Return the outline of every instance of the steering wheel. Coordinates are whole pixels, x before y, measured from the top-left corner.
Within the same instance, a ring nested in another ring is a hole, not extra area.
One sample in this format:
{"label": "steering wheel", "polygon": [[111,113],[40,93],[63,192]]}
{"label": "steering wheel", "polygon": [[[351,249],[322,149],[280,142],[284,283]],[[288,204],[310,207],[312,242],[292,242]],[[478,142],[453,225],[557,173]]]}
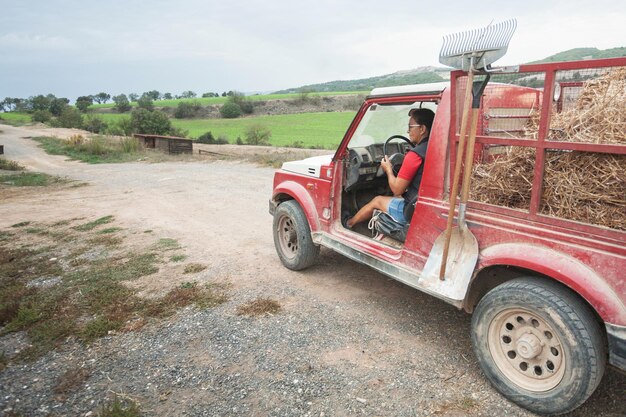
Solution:
{"label": "steering wheel", "polygon": [[[392,165],[394,174],[397,175],[403,162],[405,154],[401,153],[395,153],[388,158]],[[395,139],[400,139],[406,142],[410,145],[412,145],[411,141],[407,137],[400,135],[393,135],[387,139],[384,143],[383,148],[383,154],[387,156],[387,144]]]}

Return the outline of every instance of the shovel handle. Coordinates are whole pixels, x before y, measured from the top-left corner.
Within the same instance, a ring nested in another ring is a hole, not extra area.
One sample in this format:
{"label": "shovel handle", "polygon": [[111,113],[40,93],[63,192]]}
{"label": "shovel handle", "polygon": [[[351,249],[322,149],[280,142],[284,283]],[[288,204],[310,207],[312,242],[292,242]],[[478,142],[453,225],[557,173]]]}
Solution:
{"label": "shovel handle", "polygon": [[[469,198],[470,181],[471,177],[473,161],[474,148],[477,130],[480,102],[483,92],[490,78],[490,74],[486,74],[485,79],[471,83],[468,76],[468,85],[465,98],[468,102],[465,108],[463,117],[466,118],[469,111],[469,100],[467,96],[467,92],[471,92],[471,98],[472,118],[468,142],[468,148],[465,154],[464,173],[463,183],[459,211],[459,227],[466,228],[465,217],[466,204]],[[453,185],[454,199],[451,195],[451,203],[446,231],[446,236],[442,257],[442,261],[439,279],[444,281],[451,234],[451,228],[456,200],[456,192],[457,188]],[[457,165],[455,168],[455,184],[458,188],[457,168],[460,172],[460,164],[461,152],[457,157]],[[459,147],[462,147],[460,142]]]}
{"label": "shovel handle", "polygon": [[472,90],[472,118],[469,136],[465,158],[462,190],[460,203],[464,205],[468,202],[471,178],[474,158],[474,150],[477,131],[480,103],[483,92],[490,78],[488,73],[482,81],[477,81]]}
{"label": "shovel handle", "polygon": [[456,157],[452,187],[450,195],[450,205],[448,215],[447,224],[445,232],[445,239],[439,276],[440,280],[444,280],[447,260],[449,249],[453,222],[459,185],[459,181],[461,172],[461,168],[465,146],[465,139],[467,135],[467,127],[472,97],[473,72],[469,71],[467,75],[467,81],[463,107],[463,111],[461,123],[459,142]]}
{"label": "shovel handle", "polygon": [[472,109],[471,124],[467,145],[467,149],[465,157],[464,169],[460,204],[466,204],[469,199],[470,182],[473,165],[475,143],[479,112],[479,109]]}

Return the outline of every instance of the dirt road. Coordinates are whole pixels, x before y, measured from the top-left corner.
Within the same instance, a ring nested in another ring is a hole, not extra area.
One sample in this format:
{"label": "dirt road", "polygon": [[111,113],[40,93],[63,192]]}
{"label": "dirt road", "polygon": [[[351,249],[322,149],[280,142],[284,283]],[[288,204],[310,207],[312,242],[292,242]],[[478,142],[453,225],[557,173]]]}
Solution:
{"label": "dirt road", "polygon": [[[17,192],[0,201],[0,229],[25,221],[47,221],[79,217],[92,218],[113,215],[120,226],[139,232],[150,229],[158,236],[176,239],[186,248],[190,260],[210,265],[198,278],[223,280],[232,284],[231,301],[207,312],[187,309],[165,323],[138,332],[106,337],[94,346],[55,353],[31,365],[11,366],[0,373],[0,410],[25,408],[25,415],[84,415],[97,411],[98,403],[110,392],[124,393],[138,401],[147,415],[326,415],[443,415],[447,416],[476,415],[532,415],[501,397],[484,378],[471,351],[468,316],[454,308],[324,249],[317,264],[305,272],[292,272],[281,266],[274,250],[268,206],[274,170],[236,161],[202,161],[89,165],[46,154],[29,138],[40,133],[1,125],[0,142],[5,145],[5,157],[40,172],[67,177],[89,185],[37,192]],[[626,378],[610,369],[598,390],[573,416],[611,416],[624,415]],[[63,401],[55,399],[46,380],[70,367],[88,363],[95,370],[83,389]],[[277,299],[285,309],[277,315],[248,319],[235,315],[236,306],[260,296]],[[155,293],[183,281],[182,276],[147,284]]]}

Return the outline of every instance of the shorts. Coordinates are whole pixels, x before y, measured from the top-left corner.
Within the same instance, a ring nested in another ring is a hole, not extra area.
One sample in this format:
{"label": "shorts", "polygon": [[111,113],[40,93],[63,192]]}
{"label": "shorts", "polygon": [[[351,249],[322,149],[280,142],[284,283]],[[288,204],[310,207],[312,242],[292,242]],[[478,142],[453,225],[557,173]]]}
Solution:
{"label": "shorts", "polygon": [[406,224],[407,222],[404,216],[403,209],[404,211],[405,202],[403,198],[399,198],[395,197],[389,203],[387,212],[395,221],[401,224]]}

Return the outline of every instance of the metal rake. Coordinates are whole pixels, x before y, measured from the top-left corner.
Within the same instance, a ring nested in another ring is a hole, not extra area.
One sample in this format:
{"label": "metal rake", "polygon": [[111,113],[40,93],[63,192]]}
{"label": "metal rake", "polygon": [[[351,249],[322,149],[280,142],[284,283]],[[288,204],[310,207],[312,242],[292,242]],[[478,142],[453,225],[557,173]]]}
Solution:
{"label": "metal rake", "polygon": [[505,55],[512,36],[516,29],[517,23],[516,19],[511,19],[495,24],[491,24],[485,27],[457,33],[444,36],[443,44],[439,56],[439,62],[448,66],[466,71],[483,70],[488,69],[489,65]]}

